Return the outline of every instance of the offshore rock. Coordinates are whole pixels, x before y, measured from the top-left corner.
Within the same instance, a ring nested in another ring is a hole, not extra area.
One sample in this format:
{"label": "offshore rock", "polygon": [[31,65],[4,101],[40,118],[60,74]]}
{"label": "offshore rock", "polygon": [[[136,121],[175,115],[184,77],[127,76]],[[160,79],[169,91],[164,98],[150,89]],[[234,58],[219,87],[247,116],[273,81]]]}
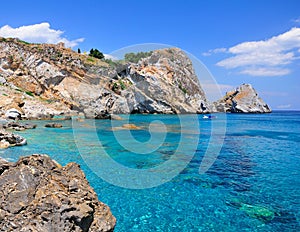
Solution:
{"label": "offshore rock", "polygon": [[1,160],[0,165],[0,189],[1,193],[0,206],[0,231],[37,231],[41,232],[56,231],[82,231],[86,232],[107,231],[113,231],[116,221],[108,206],[99,201],[96,194],[89,184],[79,166],[73,162],[63,167],[45,155],[32,155],[32,156],[20,158],[16,163],[9,163]]}
{"label": "offshore rock", "polygon": [[226,94],[223,98],[216,102],[214,104],[218,112],[244,113],[270,113],[271,111],[270,107],[259,97],[255,89],[249,84],[243,84],[236,89],[232,91],[226,93]]}
{"label": "offshore rock", "polygon": [[62,124],[58,123],[49,123],[45,124],[45,127],[50,128],[61,128],[64,126]]}

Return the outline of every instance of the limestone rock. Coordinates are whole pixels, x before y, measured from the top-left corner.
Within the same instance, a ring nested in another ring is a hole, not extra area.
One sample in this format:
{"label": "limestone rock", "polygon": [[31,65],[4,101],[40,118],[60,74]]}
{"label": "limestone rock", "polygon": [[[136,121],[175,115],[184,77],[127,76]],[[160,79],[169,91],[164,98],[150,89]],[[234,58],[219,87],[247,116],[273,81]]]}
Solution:
{"label": "limestone rock", "polygon": [[56,231],[84,231],[88,232],[105,231],[113,231],[116,221],[108,206],[99,201],[96,194],[87,181],[78,164],[70,163],[63,167],[45,155],[33,155],[28,157],[24,157],[15,163],[0,161],[0,189],[1,193],[0,206],[0,228],[4,231],[37,231],[41,232]]}
{"label": "limestone rock", "polygon": [[215,106],[217,110],[217,111],[221,112],[242,113],[270,113],[271,111],[270,107],[260,98],[254,88],[249,84],[243,84],[236,89],[227,93],[223,98],[216,102],[215,101]]}

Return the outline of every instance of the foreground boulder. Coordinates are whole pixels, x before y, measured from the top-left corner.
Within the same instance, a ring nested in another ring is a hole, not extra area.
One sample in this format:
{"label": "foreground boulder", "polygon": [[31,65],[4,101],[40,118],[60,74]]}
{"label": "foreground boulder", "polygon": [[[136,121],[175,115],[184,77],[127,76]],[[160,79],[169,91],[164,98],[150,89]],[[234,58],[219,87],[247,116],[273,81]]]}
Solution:
{"label": "foreground boulder", "polygon": [[260,98],[254,88],[249,84],[243,84],[236,89],[232,91],[226,93],[226,94],[223,98],[218,101],[214,103],[217,111],[220,112],[243,113],[270,113],[271,111],[270,107]]}
{"label": "foreground boulder", "polygon": [[96,194],[89,184],[79,166],[73,162],[63,167],[45,155],[33,155],[28,157],[24,157],[15,163],[11,163],[0,160],[0,190],[1,194],[0,205],[0,228],[4,231],[37,231],[41,232],[56,231],[87,231],[91,232],[98,231],[113,231],[116,221],[108,206],[99,201]]}

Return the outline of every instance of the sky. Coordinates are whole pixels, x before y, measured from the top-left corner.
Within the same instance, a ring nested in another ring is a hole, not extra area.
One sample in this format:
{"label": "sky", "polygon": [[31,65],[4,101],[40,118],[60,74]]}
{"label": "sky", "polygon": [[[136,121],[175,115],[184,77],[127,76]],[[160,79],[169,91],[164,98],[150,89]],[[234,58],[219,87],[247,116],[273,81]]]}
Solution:
{"label": "sky", "polygon": [[201,61],[207,68],[218,84],[223,93],[235,88],[243,83],[250,83],[273,110],[300,110],[300,0],[285,0],[281,1],[271,0],[230,0],[226,1],[182,0],[165,1],[161,0],[143,1],[139,0],[113,1],[90,0],[82,1],[59,1],[55,0],[47,1],[16,1],[1,1],[0,18],[0,37],[17,37],[29,42],[50,43],[64,42],[67,47],[71,47],[75,50],[88,51],[92,48],[96,48],[104,53],[109,54],[119,49],[137,44],[152,43],[166,44],[173,47],[178,47],[191,54]]}

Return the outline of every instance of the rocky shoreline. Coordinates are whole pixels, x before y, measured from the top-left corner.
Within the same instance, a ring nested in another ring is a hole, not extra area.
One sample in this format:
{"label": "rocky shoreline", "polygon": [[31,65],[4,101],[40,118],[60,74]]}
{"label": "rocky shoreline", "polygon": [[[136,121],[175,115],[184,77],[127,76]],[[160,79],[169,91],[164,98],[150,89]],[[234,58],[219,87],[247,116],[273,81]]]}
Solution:
{"label": "rocky shoreline", "polygon": [[1,231],[37,231],[41,232],[56,231],[73,231],[94,232],[98,231],[109,232],[113,231],[116,223],[116,219],[112,214],[108,206],[99,201],[96,194],[89,184],[79,165],[74,163],[70,163],[63,167],[46,155],[33,155],[26,157],[22,157],[15,163],[6,162],[5,160],[0,159],[0,189],[1,193],[0,206],[0,225]]}

